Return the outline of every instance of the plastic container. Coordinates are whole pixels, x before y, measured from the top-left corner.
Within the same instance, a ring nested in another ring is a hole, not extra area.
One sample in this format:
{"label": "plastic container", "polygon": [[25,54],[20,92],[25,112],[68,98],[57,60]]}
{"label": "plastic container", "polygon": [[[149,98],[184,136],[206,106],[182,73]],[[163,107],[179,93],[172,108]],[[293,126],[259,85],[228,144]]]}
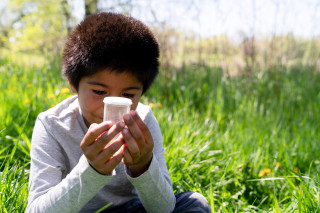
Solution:
{"label": "plastic container", "polygon": [[122,120],[123,116],[125,113],[129,113],[132,103],[131,99],[119,97],[105,97],[103,101],[104,103],[104,114],[103,121],[107,121],[108,120],[113,122],[114,124]]}

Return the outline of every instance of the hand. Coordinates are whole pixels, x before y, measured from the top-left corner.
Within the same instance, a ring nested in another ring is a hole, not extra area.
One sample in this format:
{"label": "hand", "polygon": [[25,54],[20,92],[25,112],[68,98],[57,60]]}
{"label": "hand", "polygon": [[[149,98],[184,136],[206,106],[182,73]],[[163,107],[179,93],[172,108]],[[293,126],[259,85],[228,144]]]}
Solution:
{"label": "hand", "polygon": [[124,122],[119,122],[114,125],[109,121],[98,124],[92,124],[89,128],[80,145],[83,152],[91,166],[100,173],[105,175],[111,173],[113,169],[117,166],[123,157],[123,152],[117,152],[123,144],[122,137],[119,137],[111,142],[110,142],[125,126]]}
{"label": "hand", "polygon": [[129,113],[124,115],[123,118],[128,128],[124,128],[122,131],[123,138],[125,143],[123,150],[124,155],[123,162],[125,164],[128,166],[132,176],[136,177],[140,175],[148,169],[152,159],[152,152],[154,144],[153,141],[152,136],[147,126],[137,113],[134,110]]}

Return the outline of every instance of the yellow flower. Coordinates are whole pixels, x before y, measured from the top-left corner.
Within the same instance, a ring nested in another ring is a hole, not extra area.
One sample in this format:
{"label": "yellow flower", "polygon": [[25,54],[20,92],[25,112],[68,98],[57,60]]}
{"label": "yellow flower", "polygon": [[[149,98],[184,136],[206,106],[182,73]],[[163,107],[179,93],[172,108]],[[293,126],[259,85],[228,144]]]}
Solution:
{"label": "yellow flower", "polygon": [[32,86],[32,84],[28,83],[27,86],[29,88],[33,87]]}
{"label": "yellow flower", "polygon": [[55,98],[55,95],[51,93],[51,94],[48,95],[48,98],[53,99],[51,98]]}
{"label": "yellow flower", "polygon": [[31,100],[29,99],[25,99],[24,102],[26,104],[31,103]]}
{"label": "yellow flower", "polygon": [[70,93],[70,89],[68,88],[65,88],[61,89],[60,93],[63,94],[65,94]]}
{"label": "yellow flower", "polygon": [[152,108],[156,107],[161,108],[162,108],[162,104],[160,103],[155,103],[157,104],[151,103],[148,105]]}
{"label": "yellow flower", "polygon": [[276,162],[275,165],[275,167],[281,167],[281,163],[280,162]]}
{"label": "yellow flower", "polygon": [[51,108],[55,106],[55,104],[53,104],[52,103]]}
{"label": "yellow flower", "polygon": [[262,177],[269,174],[271,171],[271,169],[262,169],[259,173],[259,175],[257,176]]}
{"label": "yellow flower", "polygon": [[17,90],[17,86],[16,88],[15,86],[11,89],[16,90]]}

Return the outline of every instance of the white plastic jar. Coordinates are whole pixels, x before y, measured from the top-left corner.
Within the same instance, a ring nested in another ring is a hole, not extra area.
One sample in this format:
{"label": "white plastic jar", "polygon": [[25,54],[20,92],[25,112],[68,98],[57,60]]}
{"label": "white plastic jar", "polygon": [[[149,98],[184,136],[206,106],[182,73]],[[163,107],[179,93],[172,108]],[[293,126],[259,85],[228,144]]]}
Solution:
{"label": "white plastic jar", "polygon": [[130,112],[130,110],[132,103],[131,99],[120,97],[105,97],[103,101],[104,103],[104,114],[103,121],[107,121],[107,120],[111,121],[115,124],[117,122],[122,120],[124,114]]}

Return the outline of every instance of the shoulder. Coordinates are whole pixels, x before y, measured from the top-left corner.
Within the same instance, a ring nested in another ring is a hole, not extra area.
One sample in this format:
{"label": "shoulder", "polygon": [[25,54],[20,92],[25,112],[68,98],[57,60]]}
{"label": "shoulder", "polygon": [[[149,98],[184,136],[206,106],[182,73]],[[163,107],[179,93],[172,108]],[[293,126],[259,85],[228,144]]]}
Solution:
{"label": "shoulder", "polygon": [[141,118],[146,124],[151,132],[160,132],[160,128],[158,122],[156,118],[152,112],[151,107],[147,105],[140,103],[139,103],[137,108],[136,110],[139,115]]}
{"label": "shoulder", "polygon": [[145,122],[149,119],[150,119],[150,116],[153,116],[151,109],[151,107],[147,105],[140,103],[138,103],[138,105],[136,109],[137,114],[138,113],[142,120],[146,121]]}
{"label": "shoulder", "polygon": [[66,124],[73,120],[76,120],[79,113],[79,108],[77,96],[75,95],[64,100],[55,106],[43,112],[38,115],[38,119],[42,121],[42,123],[50,125],[52,127],[54,127],[57,122],[62,124]]}

